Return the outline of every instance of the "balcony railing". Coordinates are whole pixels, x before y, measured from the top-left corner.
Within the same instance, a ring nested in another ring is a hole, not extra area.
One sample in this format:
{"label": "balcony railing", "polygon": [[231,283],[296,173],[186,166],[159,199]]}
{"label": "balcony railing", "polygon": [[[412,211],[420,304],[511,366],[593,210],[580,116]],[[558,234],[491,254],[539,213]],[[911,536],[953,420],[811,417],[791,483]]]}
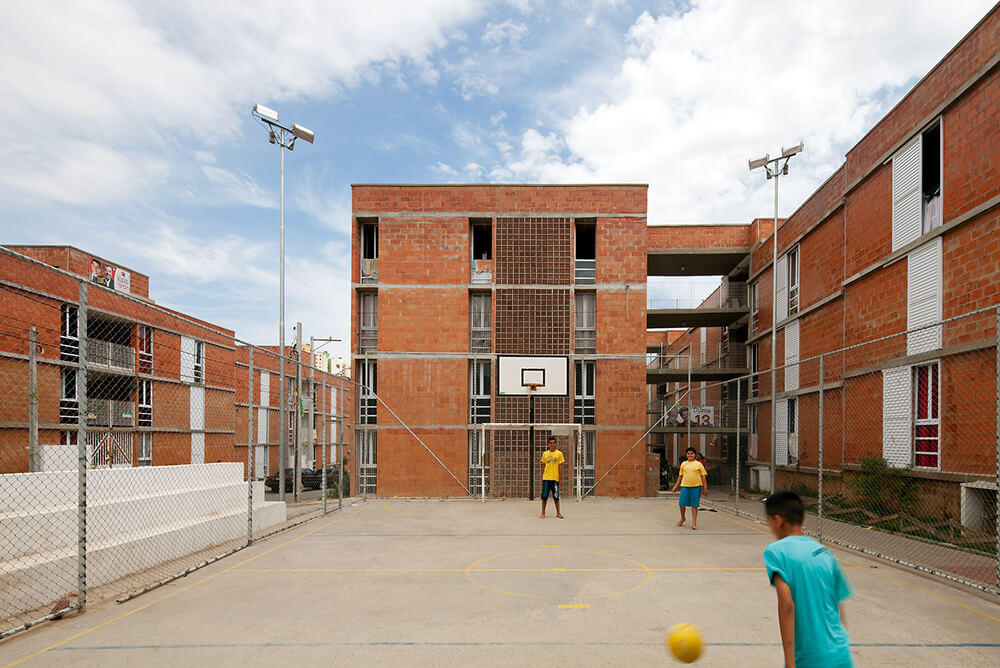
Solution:
{"label": "balcony railing", "polygon": [[575,259],[575,283],[579,285],[592,285],[596,284],[596,259]]}
{"label": "balcony railing", "polygon": [[575,345],[574,349],[577,354],[596,354],[596,330],[590,329],[577,329],[575,332]]}
{"label": "balcony railing", "polygon": [[361,330],[359,337],[359,353],[373,352],[377,350],[377,330]]}
{"label": "balcony railing", "polygon": [[378,258],[362,258],[361,261],[360,267],[361,283],[378,283]]}
{"label": "balcony railing", "polygon": [[470,336],[470,352],[490,352],[491,346],[491,329],[480,329],[471,329]]}
{"label": "balcony railing", "polygon": [[471,283],[476,284],[492,284],[493,259],[479,259],[472,261]]}
{"label": "balcony railing", "polygon": [[133,427],[135,423],[134,411],[135,407],[133,403],[129,401],[89,398],[87,404],[87,426],[114,427]]}
{"label": "balcony railing", "polygon": [[89,367],[104,367],[110,369],[124,371],[135,371],[135,350],[131,347],[91,338],[88,342],[87,355],[87,362]]}
{"label": "balcony railing", "polygon": [[716,351],[707,351],[706,361],[702,363],[698,360],[691,360],[687,354],[683,355],[656,354],[650,353],[647,358],[647,369],[681,369],[685,370],[689,368],[696,369],[748,369],[745,342],[731,342],[727,351],[720,345]]}

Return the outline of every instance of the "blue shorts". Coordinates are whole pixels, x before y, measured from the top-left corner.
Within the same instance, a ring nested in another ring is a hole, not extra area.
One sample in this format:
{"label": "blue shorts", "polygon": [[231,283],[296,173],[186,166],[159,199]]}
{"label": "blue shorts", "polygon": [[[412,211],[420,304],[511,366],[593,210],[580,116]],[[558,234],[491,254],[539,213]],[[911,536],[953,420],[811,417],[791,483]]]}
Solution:
{"label": "blue shorts", "polygon": [[682,486],[678,505],[681,507],[687,506],[696,508],[700,505],[701,486],[694,486],[690,487]]}
{"label": "blue shorts", "polygon": [[547,499],[550,493],[555,501],[559,501],[559,485],[558,481],[550,480],[543,480],[542,485],[540,498],[543,500]]}

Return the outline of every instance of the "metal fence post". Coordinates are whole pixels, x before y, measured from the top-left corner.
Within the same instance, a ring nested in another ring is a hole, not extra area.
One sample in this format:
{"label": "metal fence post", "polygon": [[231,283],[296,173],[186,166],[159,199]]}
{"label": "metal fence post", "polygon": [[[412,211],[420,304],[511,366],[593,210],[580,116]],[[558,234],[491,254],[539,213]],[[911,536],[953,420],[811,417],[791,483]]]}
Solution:
{"label": "metal fence post", "polygon": [[824,358],[822,354],[819,360],[819,414],[818,435],[819,443],[818,447],[819,451],[818,470],[818,538],[822,542],[823,528],[824,490],[823,491],[824,473]]}
{"label": "metal fence post", "polygon": [[255,476],[255,450],[256,442],[254,430],[253,410],[254,406],[253,375],[254,364],[253,357],[253,347],[248,344],[248,393],[247,397],[248,415],[247,461],[248,471],[247,477],[248,487],[247,546],[253,543],[253,488]]}
{"label": "metal fence post", "polygon": [[41,470],[38,437],[38,403],[37,380],[37,327],[31,327],[29,331],[29,388],[28,403],[29,425],[29,471],[36,472]]}
{"label": "metal fence post", "polygon": [[[338,509],[342,509],[343,495],[343,469],[345,464],[343,451],[344,429],[344,416],[342,408],[344,402],[343,397],[343,378],[342,375],[338,377],[338,394],[336,412],[338,423],[337,421],[338,442],[337,446],[338,466]],[[354,485],[358,484],[356,479]]]}
{"label": "metal fence post", "polygon": [[328,440],[327,436],[328,432],[329,408],[328,394],[326,384],[326,371],[323,371],[320,395],[323,400],[321,412],[322,431],[321,429],[322,465],[323,475],[322,480],[323,512],[324,516],[328,511],[327,492]]}
{"label": "metal fence post", "polygon": [[82,611],[86,604],[87,536],[87,471],[88,467],[87,424],[88,401],[87,394],[87,350],[89,345],[87,327],[87,283],[81,280],[79,292],[78,321],[79,355],[76,381],[78,406],[77,443],[78,467],[78,541],[77,564],[77,590],[78,606]]}
{"label": "metal fence post", "polygon": [[735,465],[736,469],[735,473],[736,513],[740,515],[741,467],[741,438],[742,434],[741,429],[741,382],[739,378],[736,381],[737,392],[736,395],[736,452]]}
{"label": "metal fence post", "polygon": [[1000,593],[1000,306],[997,310],[996,337],[996,361],[997,373],[995,391],[996,415],[996,450],[995,457],[996,473],[995,482],[997,486],[997,493],[995,499],[995,509],[994,518],[996,545],[996,590]]}

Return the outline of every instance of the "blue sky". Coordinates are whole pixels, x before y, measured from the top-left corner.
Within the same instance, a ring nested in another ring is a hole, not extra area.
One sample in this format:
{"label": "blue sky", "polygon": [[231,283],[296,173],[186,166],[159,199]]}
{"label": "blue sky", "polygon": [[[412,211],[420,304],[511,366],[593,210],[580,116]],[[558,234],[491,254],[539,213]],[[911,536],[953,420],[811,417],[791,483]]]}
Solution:
{"label": "blue sky", "polygon": [[[108,0],[99,3],[43,1],[10,5],[0,28],[0,81],[6,100],[0,132],[0,243],[72,244],[150,275],[151,297],[159,303],[236,330],[240,339],[272,344],[278,339],[278,150],[249,114],[256,101],[316,132],[316,142],[286,154],[286,326],[302,320],[306,336],[349,338],[350,183],[388,182],[648,182],[650,224],[743,222],[773,213],[772,185],[746,169],[746,159],[802,140],[806,146],[782,184],[780,213],[788,215],[842,162],[844,153],[991,8],[992,1],[960,0],[943,12],[937,2],[843,2],[707,0],[697,2],[425,0],[414,2],[128,2]],[[705,281],[649,285],[653,300],[698,298],[713,286]],[[331,349],[346,357],[346,343]]]}

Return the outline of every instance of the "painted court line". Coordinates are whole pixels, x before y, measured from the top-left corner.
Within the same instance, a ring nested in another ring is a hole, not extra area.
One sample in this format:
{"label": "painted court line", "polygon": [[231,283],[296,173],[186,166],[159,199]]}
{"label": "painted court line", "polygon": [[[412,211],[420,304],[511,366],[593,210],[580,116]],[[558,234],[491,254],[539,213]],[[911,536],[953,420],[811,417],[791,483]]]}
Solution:
{"label": "painted court line", "polygon": [[[79,645],[58,647],[58,651],[124,651],[147,650],[281,648],[389,647],[609,647],[625,647],[632,648],[651,647],[662,648],[662,642],[620,642],[584,641],[580,642],[562,641],[381,641],[307,642],[247,642],[229,643],[203,643],[112,645]],[[916,648],[920,649],[937,648],[1000,648],[1000,643],[956,643],[940,642],[910,643],[900,642],[852,643],[851,648]],[[777,642],[705,642],[706,647],[750,647],[773,648],[782,646]]]}

